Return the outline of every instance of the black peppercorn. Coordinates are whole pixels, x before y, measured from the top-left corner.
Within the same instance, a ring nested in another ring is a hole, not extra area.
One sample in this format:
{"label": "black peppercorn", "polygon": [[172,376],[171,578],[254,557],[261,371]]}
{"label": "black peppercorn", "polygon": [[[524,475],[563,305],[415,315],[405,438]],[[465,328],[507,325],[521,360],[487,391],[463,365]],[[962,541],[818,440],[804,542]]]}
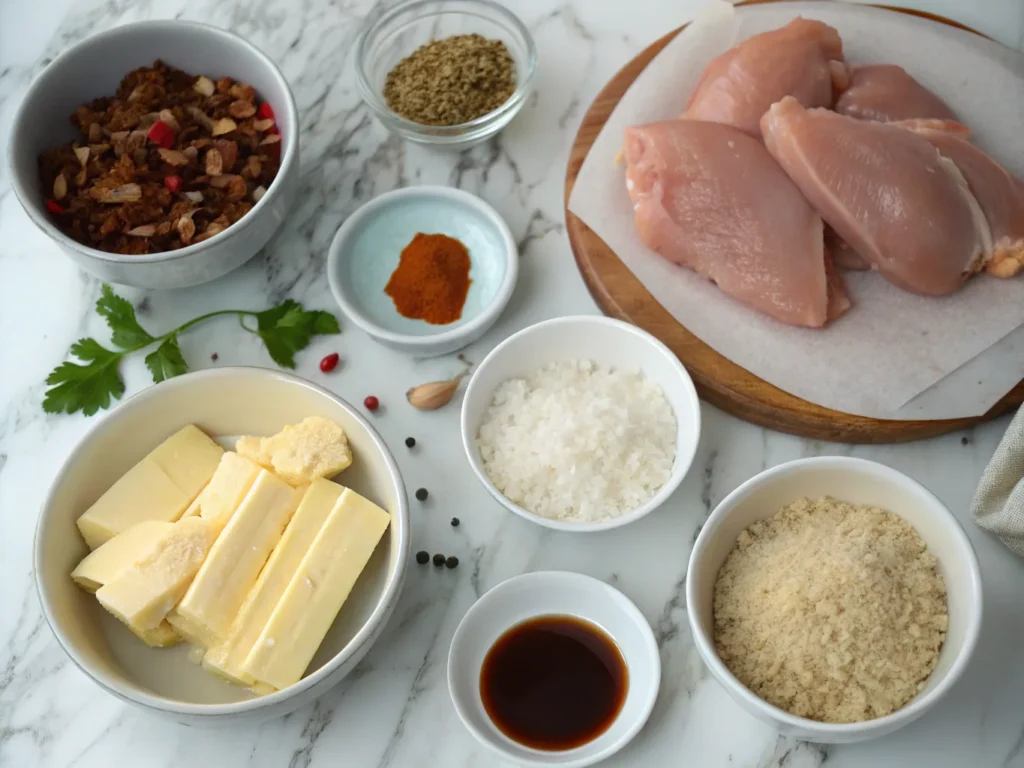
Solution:
{"label": "black peppercorn", "polygon": [[409,448],[413,448],[416,444],[416,439],[410,436],[405,439],[405,445]]}
{"label": "black peppercorn", "polygon": [[443,554],[438,553],[433,556],[433,565],[439,567],[445,564],[446,560]]}
{"label": "black peppercorn", "polygon": [[426,564],[430,559],[430,554],[426,551],[419,551],[416,555],[416,559],[417,563],[422,564]]}
{"label": "black peppercorn", "polygon": [[450,556],[446,559],[445,564],[449,569],[453,569],[457,567],[459,563],[458,558],[454,556]]}
{"label": "black peppercorn", "polygon": [[428,491],[424,488],[419,488],[415,493],[416,499],[422,502],[426,500],[428,496]]}
{"label": "black peppercorn", "polygon": [[458,517],[453,517],[450,523],[452,527],[457,527],[460,525],[460,521]]}

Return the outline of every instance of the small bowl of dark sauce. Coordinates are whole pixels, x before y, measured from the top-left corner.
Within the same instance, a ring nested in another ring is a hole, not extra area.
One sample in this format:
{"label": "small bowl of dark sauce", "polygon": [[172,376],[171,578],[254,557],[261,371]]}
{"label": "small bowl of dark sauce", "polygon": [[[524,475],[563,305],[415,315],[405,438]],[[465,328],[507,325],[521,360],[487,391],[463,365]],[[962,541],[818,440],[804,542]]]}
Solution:
{"label": "small bowl of dark sauce", "polygon": [[660,658],[651,628],[637,607],[618,590],[594,578],[567,572],[537,572],[513,578],[489,591],[468,611],[453,637],[448,663],[449,688],[457,713],[476,739],[504,757],[528,765],[586,766],[606,758],[626,745],[644,725],[654,705],[660,683]]}

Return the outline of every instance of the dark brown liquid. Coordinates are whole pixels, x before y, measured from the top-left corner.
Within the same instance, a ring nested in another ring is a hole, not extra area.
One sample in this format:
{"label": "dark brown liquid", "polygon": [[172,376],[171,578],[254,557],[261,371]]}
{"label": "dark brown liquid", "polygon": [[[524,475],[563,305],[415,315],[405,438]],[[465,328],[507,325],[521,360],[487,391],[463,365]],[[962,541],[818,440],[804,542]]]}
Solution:
{"label": "dark brown liquid", "polygon": [[482,701],[490,718],[503,733],[518,743],[537,749],[556,751],[572,749],[597,738],[612,724],[622,708],[628,688],[628,671],[618,647],[601,629],[591,623],[569,616],[550,615],[526,621],[507,630],[489,650],[483,664],[480,681]]}

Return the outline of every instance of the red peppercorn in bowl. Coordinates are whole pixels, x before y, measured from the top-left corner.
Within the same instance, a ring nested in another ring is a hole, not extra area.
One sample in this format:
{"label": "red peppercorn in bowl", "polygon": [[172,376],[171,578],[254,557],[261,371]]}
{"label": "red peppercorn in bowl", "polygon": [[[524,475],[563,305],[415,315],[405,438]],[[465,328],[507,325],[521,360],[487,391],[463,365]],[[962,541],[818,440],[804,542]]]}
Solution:
{"label": "red peppercorn in bowl", "polygon": [[[83,268],[105,281],[166,290],[210,281],[238,267],[256,255],[286,218],[298,188],[298,120],[294,99],[282,74],[264,53],[232,33],[202,24],[180,21],[148,21],[121,26],[86,39],[54,59],[33,82],[15,117],[8,151],[14,189],[29,217]],[[129,136],[121,137],[115,111],[105,109],[127,75],[152,70],[157,59],[175,74],[155,79],[156,93],[139,92],[147,113],[125,117]],[[242,150],[218,173],[209,151],[218,140]],[[125,139],[118,162],[134,164],[122,170],[137,186],[114,184],[113,173],[113,144]],[[213,85],[213,107],[186,119],[174,119],[190,106],[205,106],[199,83]],[[184,209],[195,210],[196,233],[181,224]],[[172,85],[184,76],[197,89],[194,95]],[[92,163],[82,186],[68,176]],[[268,135],[276,146],[271,155],[257,148]],[[222,118],[233,120],[232,132],[216,133],[228,125],[213,125]],[[113,215],[106,207],[124,206],[123,216]],[[258,173],[249,158],[253,155],[262,162]],[[250,124],[258,124],[264,128],[257,136]],[[46,155],[63,146],[65,155]],[[165,119],[161,100],[169,100]],[[217,101],[219,82],[225,91]],[[191,122],[210,121],[204,128]],[[85,119],[68,121],[72,114]]]}

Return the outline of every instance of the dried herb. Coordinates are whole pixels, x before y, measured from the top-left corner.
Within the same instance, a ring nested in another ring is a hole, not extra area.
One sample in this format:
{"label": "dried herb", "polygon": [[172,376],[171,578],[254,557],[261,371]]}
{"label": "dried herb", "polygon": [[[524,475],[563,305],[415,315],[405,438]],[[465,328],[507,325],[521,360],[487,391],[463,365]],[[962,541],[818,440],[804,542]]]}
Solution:
{"label": "dried herb", "polygon": [[426,125],[449,126],[465,123],[495,110],[510,98],[516,87],[515,63],[505,44],[499,40],[489,40],[478,34],[468,34],[448,37],[423,45],[398,63],[387,75],[383,95],[390,109],[403,118]]}

